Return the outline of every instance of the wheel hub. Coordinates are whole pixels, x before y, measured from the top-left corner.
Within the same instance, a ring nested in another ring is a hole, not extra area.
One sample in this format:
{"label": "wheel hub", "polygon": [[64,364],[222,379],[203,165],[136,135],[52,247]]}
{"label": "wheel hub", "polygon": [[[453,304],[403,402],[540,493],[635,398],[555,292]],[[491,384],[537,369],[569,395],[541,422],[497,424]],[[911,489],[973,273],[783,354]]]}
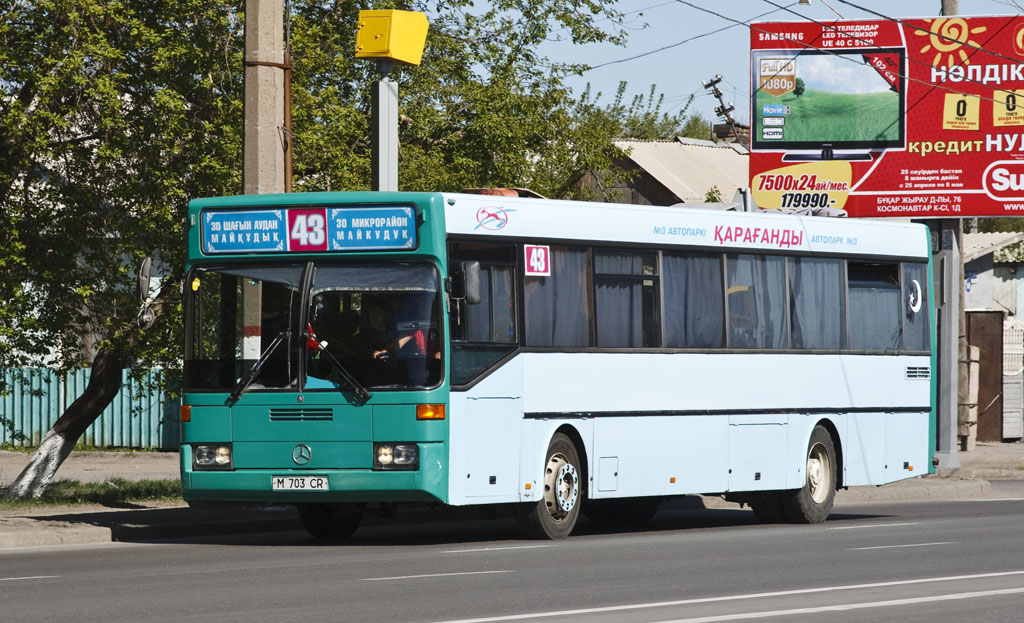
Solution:
{"label": "wheel hub", "polygon": [[824,448],[819,445],[815,445],[808,454],[807,465],[807,469],[808,489],[812,499],[817,503],[821,503],[825,501],[829,491],[829,481],[831,477],[831,466]]}
{"label": "wheel hub", "polygon": [[545,476],[545,503],[553,518],[560,519],[573,510],[577,503],[579,494],[579,477],[576,468],[561,455],[551,456]]}

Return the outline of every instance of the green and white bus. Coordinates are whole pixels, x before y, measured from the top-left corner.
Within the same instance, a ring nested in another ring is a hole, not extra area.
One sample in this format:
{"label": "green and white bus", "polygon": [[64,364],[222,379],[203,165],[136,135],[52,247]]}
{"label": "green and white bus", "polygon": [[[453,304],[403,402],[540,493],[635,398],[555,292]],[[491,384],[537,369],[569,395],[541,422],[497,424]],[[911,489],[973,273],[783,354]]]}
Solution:
{"label": "green and white bus", "polygon": [[829,515],[837,488],[888,483],[929,472],[934,441],[930,249],[928,230],[919,224],[715,210],[703,207],[658,207],[459,194],[354,192],[236,196],[194,200],[189,211],[181,468],[185,499],[194,503],[252,502],[296,505],[303,524],[314,536],[340,538],[355,532],[365,512],[407,503],[510,506],[528,536],[565,538],[583,512],[599,521],[650,519],[665,497],[715,493],[750,505],[762,521],[821,522]]}

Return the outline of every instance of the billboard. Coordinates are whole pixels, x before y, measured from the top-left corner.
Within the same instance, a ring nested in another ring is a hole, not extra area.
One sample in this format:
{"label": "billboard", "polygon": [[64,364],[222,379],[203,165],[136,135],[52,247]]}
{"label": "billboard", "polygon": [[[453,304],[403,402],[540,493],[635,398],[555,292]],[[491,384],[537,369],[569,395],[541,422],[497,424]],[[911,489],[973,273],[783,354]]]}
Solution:
{"label": "billboard", "polygon": [[857,217],[933,217],[1024,216],[1024,16],[1010,17],[962,17],[896,20],[844,20],[828,22],[772,22],[751,24],[751,128],[750,185],[755,202],[762,208],[840,208]]}

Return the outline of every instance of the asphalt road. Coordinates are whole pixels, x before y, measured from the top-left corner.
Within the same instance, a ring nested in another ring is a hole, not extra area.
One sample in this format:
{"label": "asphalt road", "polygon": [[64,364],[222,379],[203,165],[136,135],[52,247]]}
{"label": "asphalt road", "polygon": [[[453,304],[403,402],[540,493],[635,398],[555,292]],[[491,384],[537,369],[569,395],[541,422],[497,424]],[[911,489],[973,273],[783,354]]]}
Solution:
{"label": "asphalt road", "polygon": [[1021,621],[1024,607],[1024,481],[993,483],[1003,498],[981,501],[886,503],[838,506],[829,522],[815,526],[760,526],[748,510],[671,510],[660,514],[647,530],[600,533],[584,522],[575,537],[559,542],[519,541],[512,521],[450,521],[416,526],[391,524],[363,527],[347,545],[322,545],[300,532],[199,537],[164,543],[125,543],[0,551],[0,621],[206,622],[319,621],[387,622],[496,621],[635,622],[765,620],[778,621]]}

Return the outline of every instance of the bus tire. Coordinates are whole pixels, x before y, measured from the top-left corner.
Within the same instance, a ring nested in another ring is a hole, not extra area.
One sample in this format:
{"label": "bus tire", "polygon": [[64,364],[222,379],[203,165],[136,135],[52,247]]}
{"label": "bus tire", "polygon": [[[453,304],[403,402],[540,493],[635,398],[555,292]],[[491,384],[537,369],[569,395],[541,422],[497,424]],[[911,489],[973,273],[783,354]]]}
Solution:
{"label": "bus tire", "polygon": [[314,537],[320,539],[343,539],[352,535],[358,528],[362,520],[364,512],[364,505],[355,503],[298,503],[297,508],[299,517],[304,528]]}
{"label": "bus tire", "polygon": [[775,492],[768,492],[762,499],[750,503],[751,508],[760,523],[769,524],[787,523],[788,521],[784,507],[783,498],[782,494]]}
{"label": "bus tire", "polygon": [[813,430],[809,441],[806,457],[806,472],[805,483],[802,488],[784,494],[783,503],[785,513],[790,522],[811,524],[825,522],[832,508],[836,492],[837,474],[836,454],[831,436],[824,427],[818,425]]}
{"label": "bus tire", "polygon": [[562,433],[556,433],[551,440],[546,455],[544,474],[543,498],[539,502],[520,505],[517,514],[517,520],[524,537],[550,540],[565,538],[572,532],[578,518],[584,492],[584,485],[577,449],[570,439]]}

